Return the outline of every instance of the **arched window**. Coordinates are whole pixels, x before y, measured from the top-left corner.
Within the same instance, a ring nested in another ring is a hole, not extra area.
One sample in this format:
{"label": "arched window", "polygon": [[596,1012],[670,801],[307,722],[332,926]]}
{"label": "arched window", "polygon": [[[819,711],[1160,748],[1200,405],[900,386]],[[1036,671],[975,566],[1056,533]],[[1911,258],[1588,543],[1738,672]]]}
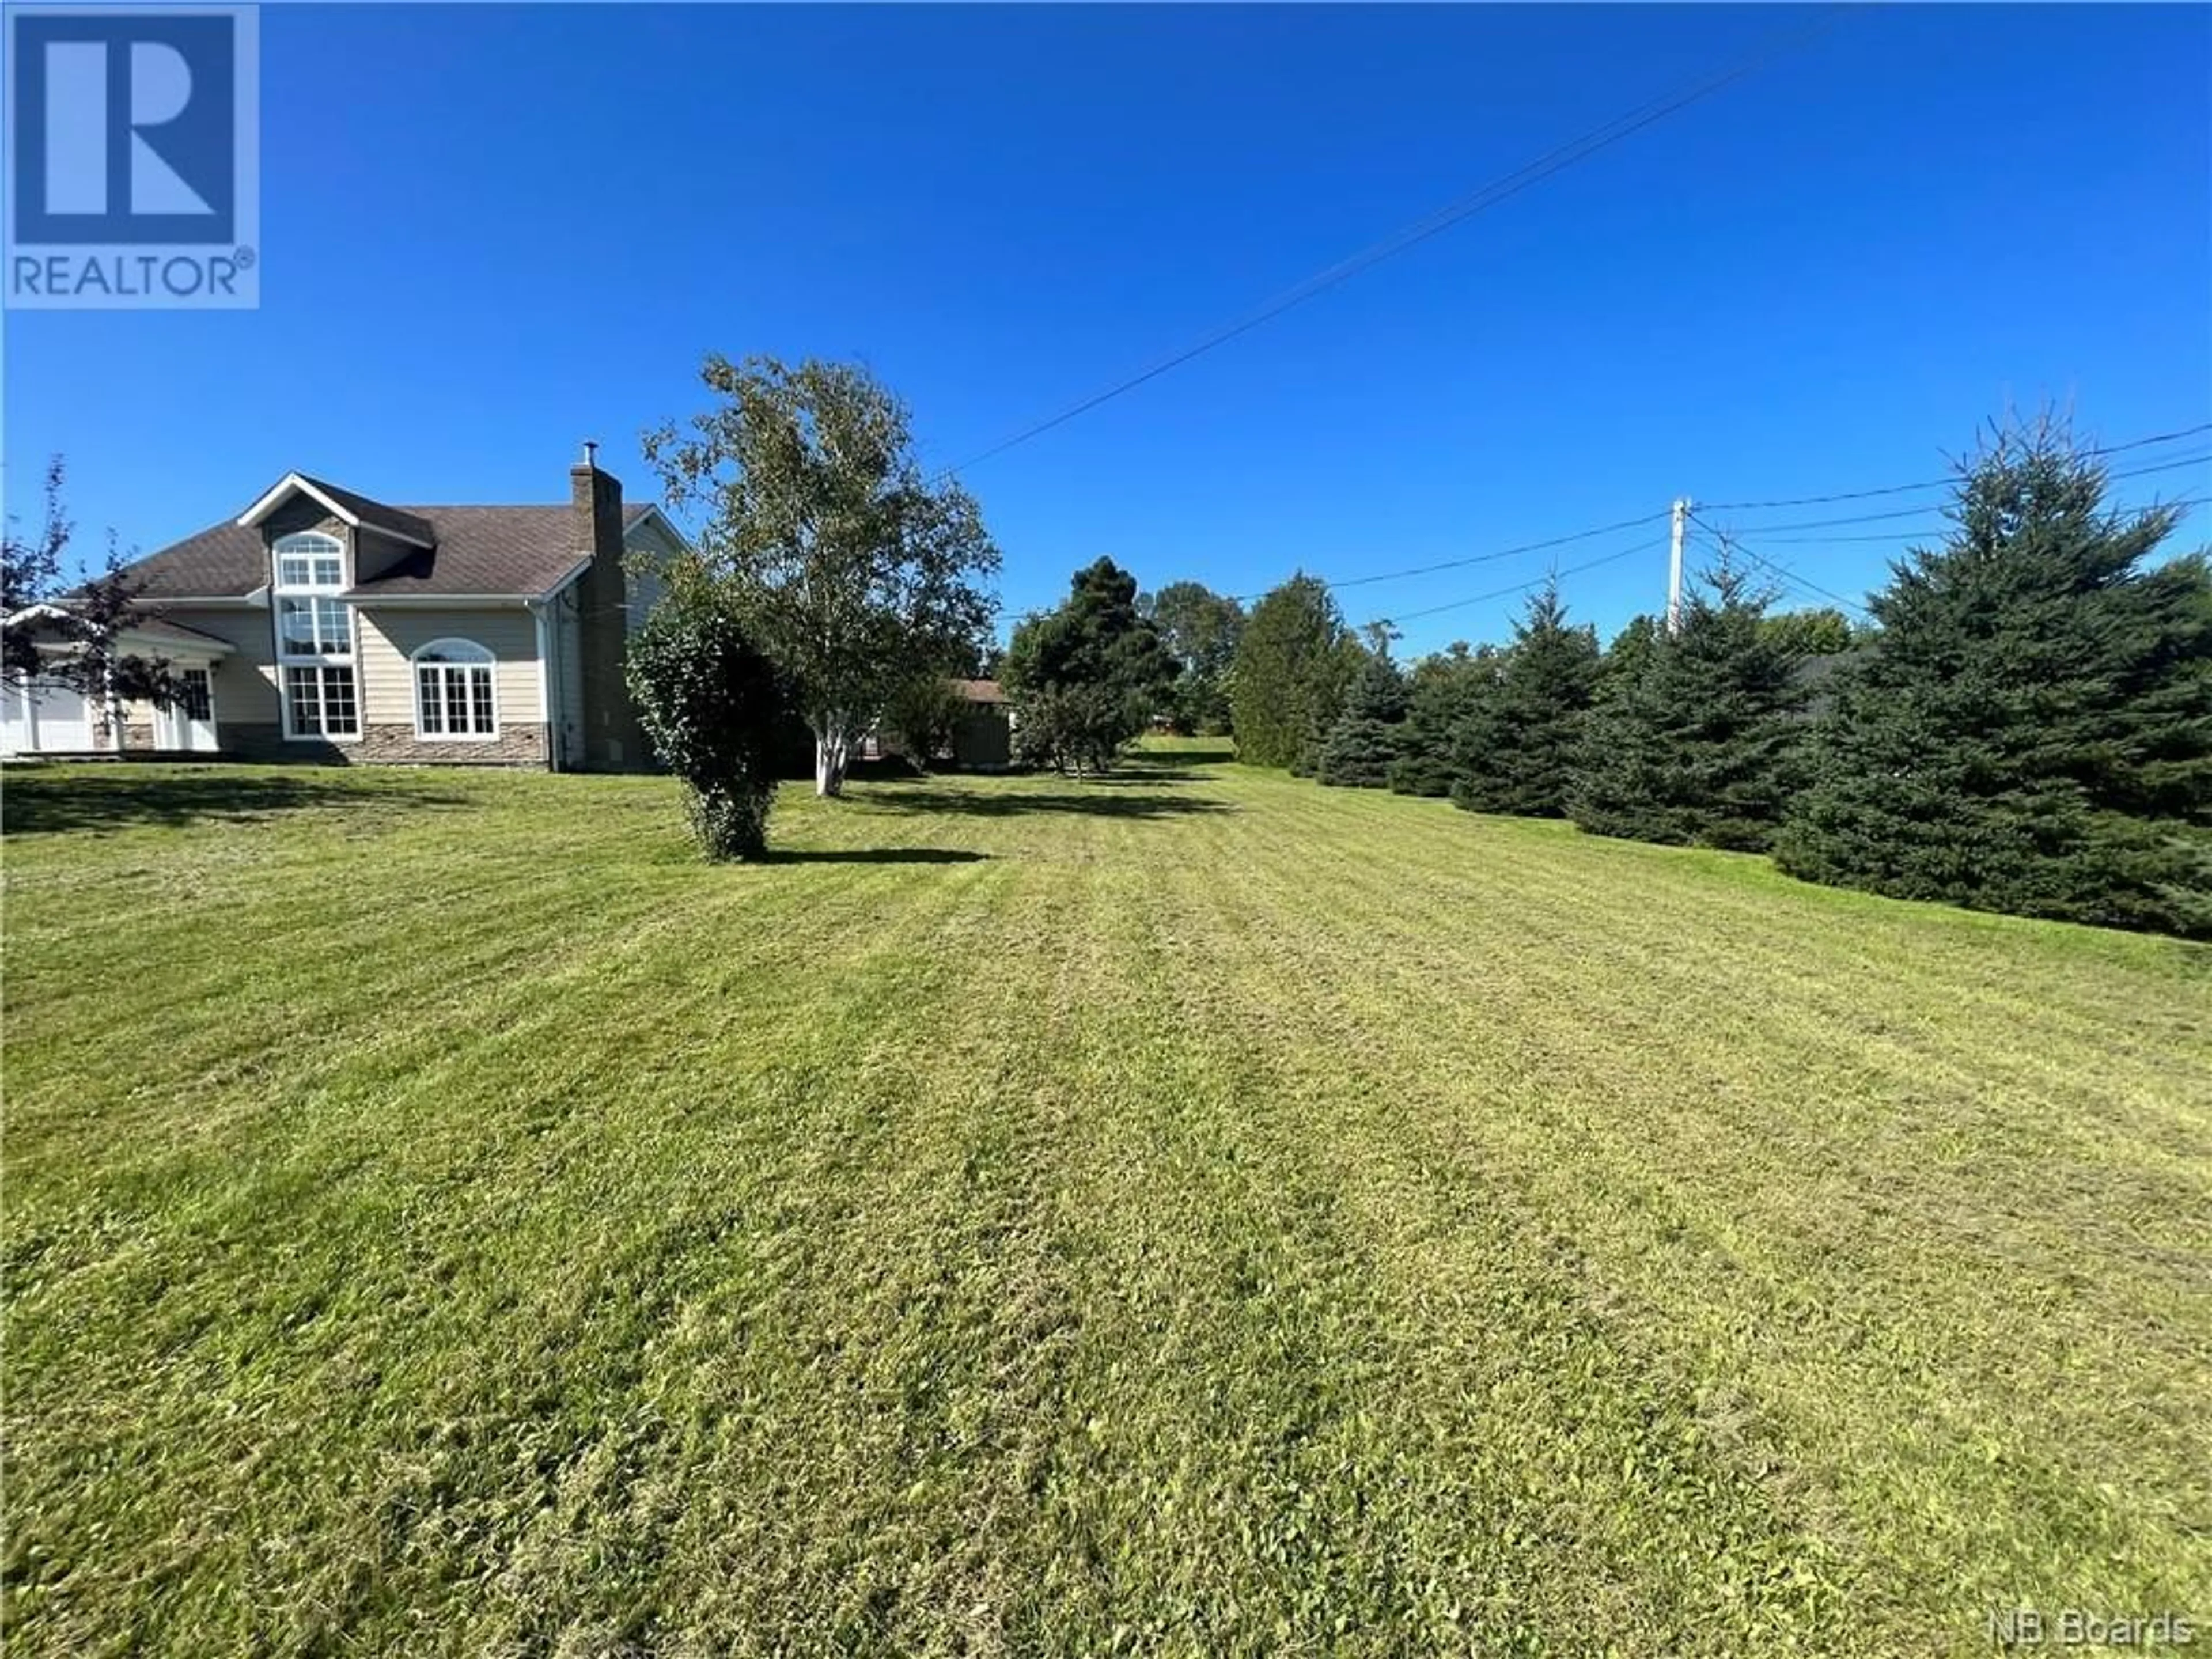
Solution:
{"label": "arched window", "polygon": [[447,638],[430,641],[412,654],[416,694],[417,736],[430,740],[486,740],[497,737],[495,678],[495,659],[489,651],[468,639]]}
{"label": "arched window", "polygon": [[289,534],[278,538],[274,544],[277,561],[277,584],[279,588],[300,590],[337,590],[343,586],[343,545],[337,538],[322,532],[309,532]]}

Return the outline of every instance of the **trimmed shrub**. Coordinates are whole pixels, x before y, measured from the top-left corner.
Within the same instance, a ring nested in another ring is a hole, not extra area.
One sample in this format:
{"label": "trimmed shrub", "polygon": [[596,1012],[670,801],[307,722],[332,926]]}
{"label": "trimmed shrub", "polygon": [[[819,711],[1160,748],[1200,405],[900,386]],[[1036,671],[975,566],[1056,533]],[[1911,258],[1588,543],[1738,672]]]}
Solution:
{"label": "trimmed shrub", "polygon": [[779,755],[789,717],[788,699],[772,665],[752,644],[729,607],[708,593],[696,593],[659,603],[629,643],[628,685],[654,756],[683,782],[690,821],[709,860],[753,860],[765,854],[767,821],[775,791]]}

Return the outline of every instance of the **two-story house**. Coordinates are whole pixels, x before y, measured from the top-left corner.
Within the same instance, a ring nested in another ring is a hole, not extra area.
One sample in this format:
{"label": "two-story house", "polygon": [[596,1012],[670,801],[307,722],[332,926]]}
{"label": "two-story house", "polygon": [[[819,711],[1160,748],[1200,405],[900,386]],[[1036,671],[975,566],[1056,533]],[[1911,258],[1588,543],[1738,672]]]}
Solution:
{"label": "two-story house", "polygon": [[171,709],[90,699],[57,686],[9,690],[0,718],[8,753],[202,754],[259,761],[496,764],[562,770],[635,769],[648,759],[623,678],[626,641],[649,608],[657,585],[625,564],[629,554],[669,555],[684,547],[680,533],[656,506],[623,504],[620,482],[597,467],[589,445],[563,505],[394,507],[297,472],[286,476],[234,520],[206,529],[129,566],[142,617],[119,642],[124,650],[167,659],[185,690]]}

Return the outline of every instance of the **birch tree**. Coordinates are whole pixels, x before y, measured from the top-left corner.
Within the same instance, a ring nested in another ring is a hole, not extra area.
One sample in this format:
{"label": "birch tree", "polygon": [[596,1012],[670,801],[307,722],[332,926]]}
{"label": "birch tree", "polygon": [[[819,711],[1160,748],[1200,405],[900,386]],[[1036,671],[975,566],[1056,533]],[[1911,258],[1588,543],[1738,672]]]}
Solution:
{"label": "birch tree", "polygon": [[987,586],[1001,562],[973,498],[957,483],[928,481],[913,452],[908,407],[860,367],[810,359],[793,367],[764,356],[736,363],[712,354],[701,374],[717,401],[680,433],[673,422],[644,434],[644,451],[676,510],[699,514],[697,578],[722,586],[745,629],[788,678],[815,741],[817,794],[839,796],[854,744],[884,713],[902,685],[981,646],[997,609]]}

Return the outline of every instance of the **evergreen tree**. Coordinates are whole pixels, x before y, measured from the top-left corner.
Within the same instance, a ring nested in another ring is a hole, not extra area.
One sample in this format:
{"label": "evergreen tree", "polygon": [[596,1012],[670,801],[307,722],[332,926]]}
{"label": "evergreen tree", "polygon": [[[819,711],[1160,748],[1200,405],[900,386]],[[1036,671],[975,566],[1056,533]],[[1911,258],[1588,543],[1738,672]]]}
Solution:
{"label": "evergreen tree", "polygon": [[1359,649],[1324,583],[1301,572],[1266,595],[1255,605],[1239,637],[1231,678],[1231,707],[1240,758],[1253,763],[1310,774],[1317,760],[1319,746],[1340,708],[1344,693],[1358,665]]}
{"label": "evergreen tree", "polygon": [[1528,602],[1492,695],[1477,702],[1453,732],[1451,748],[1456,775],[1449,791],[1453,803],[1465,809],[1510,816],[1563,817],[1581,732],[1599,678],[1601,658],[1593,629],[1570,626],[1555,583],[1548,583]]}
{"label": "evergreen tree", "polygon": [[1399,793],[1440,797],[1448,794],[1457,775],[1452,757],[1451,737],[1494,691],[1501,663],[1496,647],[1486,644],[1471,651],[1463,641],[1417,663],[1412,675],[1407,720],[1397,735],[1398,755],[1388,771],[1389,787]]}
{"label": "evergreen tree", "polygon": [[2212,574],[2201,551],[2146,567],[2180,517],[2172,507],[2131,512],[2106,507],[2105,470],[2050,424],[2001,434],[1963,470],[1946,544],[1910,553],[1871,606],[1881,629],[1877,643],[1844,672],[1817,731],[1810,782],[1777,848],[1782,867],[1810,879],[1981,908],[2212,938]]}
{"label": "evergreen tree", "polygon": [[1762,626],[1765,606],[1741,572],[1725,563],[1708,573],[1686,599],[1675,634],[1638,631],[1615,644],[1620,661],[1601,678],[1599,695],[1586,720],[1567,801],[1576,823],[1593,833],[1662,842],[1759,851],[1769,844],[1796,784],[1804,723],[1796,659]]}
{"label": "evergreen tree", "polygon": [[1404,674],[1384,653],[1370,652],[1346,693],[1342,709],[1317,751],[1316,776],[1323,785],[1380,788],[1387,785],[1389,770],[1397,754],[1397,740],[1408,709],[1408,691]]}
{"label": "evergreen tree", "polygon": [[1054,611],[1024,621],[1013,634],[1003,668],[1004,682],[1016,715],[1016,750],[1025,762],[1083,772],[1106,769],[1121,746],[1143,731],[1176,672],[1155,624],[1139,611],[1135,578],[1103,557],[1073,576],[1069,598]]}
{"label": "evergreen tree", "polygon": [[1619,683],[1633,678],[1644,669],[1664,637],[1663,625],[1657,617],[1640,613],[1631,619],[1607,648],[1601,660],[1600,691],[1610,683]]}

